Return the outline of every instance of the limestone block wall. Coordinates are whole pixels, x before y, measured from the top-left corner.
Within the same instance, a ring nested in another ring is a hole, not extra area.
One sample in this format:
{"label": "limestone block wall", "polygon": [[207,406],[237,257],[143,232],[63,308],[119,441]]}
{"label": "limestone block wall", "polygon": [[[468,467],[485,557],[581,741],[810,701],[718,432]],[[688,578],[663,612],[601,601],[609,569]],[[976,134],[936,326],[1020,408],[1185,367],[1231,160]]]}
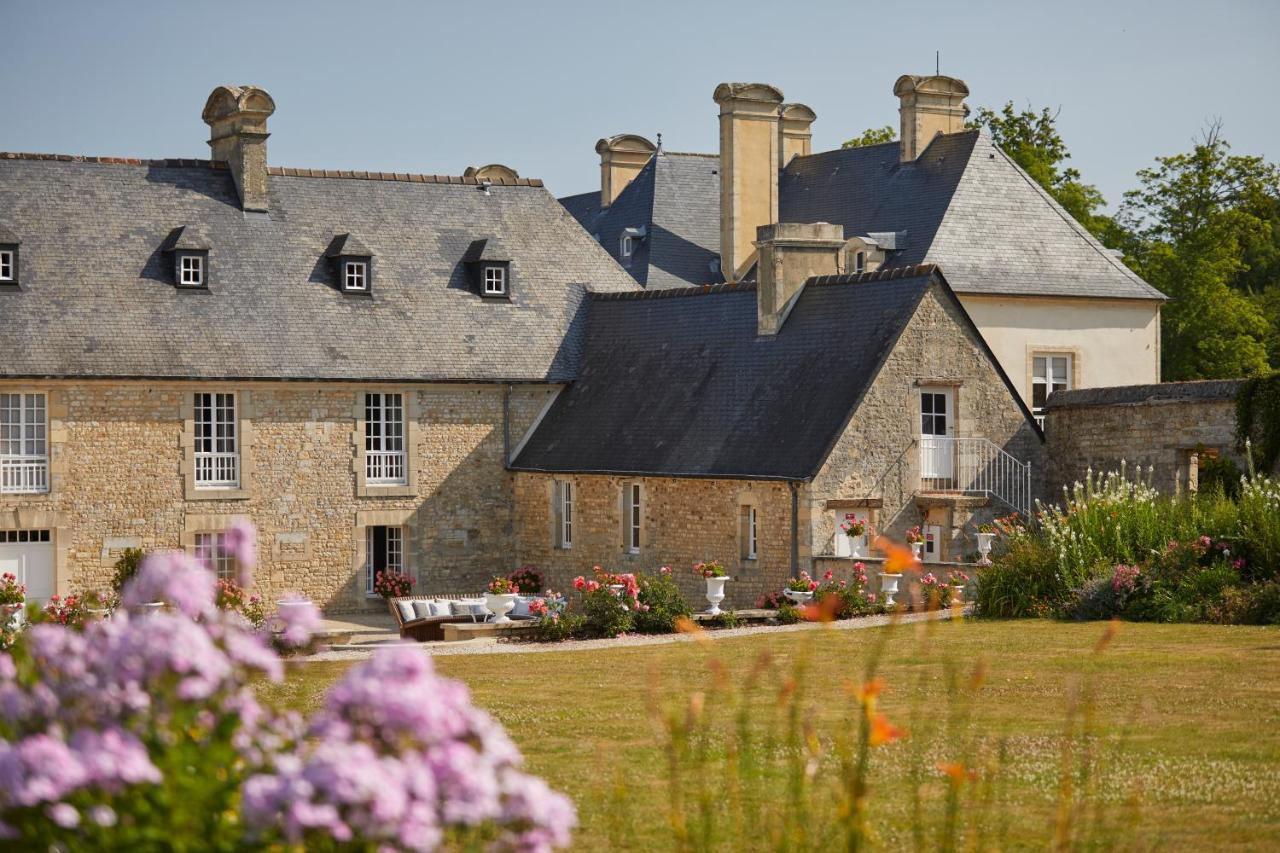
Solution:
{"label": "limestone block wall", "polygon": [[[259,529],[259,591],[270,598],[294,589],[308,595],[331,612],[384,608],[382,602],[364,595],[365,527],[373,523],[405,526],[405,565],[424,591],[478,591],[489,576],[514,568],[512,475],[505,470],[504,447],[516,445],[555,391],[546,385],[451,385],[379,386],[339,383],[146,383],[105,381],[0,382],[2,389],[45,392],[49,406],[51,489],[46,495],[0,495],[0,529],[53,529],[60,592],[105,588],[120,552],[128,546],[149,550],[193,547],[196,533],[220,531],[235,516],[247,516]],[[196,391],[229,391],[237,393],[242,439],[242,488],[226,495],[188,491],[183,473],[190,430],[190,398]],[[407,488],[359,487],[363,395],[368,391],[399,391],[405,395],[411,481]]]}
{"label": "limestone block wall", "polygon": [[[516,549],[522,563],[536,564],[553,590],[565,591],[577,574],[589,577],[596,563],[609,571],[654,573],[662,566],[670,564],[686,598],[696,608],[704,602],[705,584],[690,571],[693,562],[719,560],[734,579],[726,588],[728,602],[737,607],[752,606],[764,591],[778,589],[790,574],[791,490],[786,482],[675,478],[631,478],[597,475],[552,475],[520,472],[515,475]],[[574,484],[574,531],[571,549],[556,547],[553,507],[553,482],[558,478]],[[628,553],[624,536],[624,483],[642,483],[641,546],[637,554]],[[742,560],[740,509],[748,504],[757,507],[758,529],[757,560]],[[801,561],[809,557],[804,547]]]}
{"label": "limestone block wall", "polygon": [[[900,540],[907,529],[927,520],[915,497],[921,487],[919,442],[920,424],[920,393],[923,388],[953,388],[956,437],[985,437],[1020,461],[1032,463],[1032,494],[1042,493],[1045,467],[1044,445],[972,332],[966,328],[956,307],[934,288],[924,299],[808,490],[813,553],[830,556],[839,513],[832,511],[829,504],[861,499],[882,502],[876,511],[878,532]],[[976,549],[974,523],[1012,511],[999,502],[976,509],[961,499],[946,518],[944,559],[958,558]]]}
{"label": "limestone block wall", "polygon": [[1049,452],[1049,498],[1058,499],[1062,488],[1084,478],[1087,471],[1102,472],[1118,470],[1123,460],[1131,473],[1136,465],[1154,468],[1152,484],[1160,490],[1171,494],[1196,486],[1199,455],[1206,450],[1234,460],[1244,469],[1245,463],[1235,451],[1235,400],[1240,381],[1185,382],[1089,389],[1054,393],[1047,404],[1045,429]]}

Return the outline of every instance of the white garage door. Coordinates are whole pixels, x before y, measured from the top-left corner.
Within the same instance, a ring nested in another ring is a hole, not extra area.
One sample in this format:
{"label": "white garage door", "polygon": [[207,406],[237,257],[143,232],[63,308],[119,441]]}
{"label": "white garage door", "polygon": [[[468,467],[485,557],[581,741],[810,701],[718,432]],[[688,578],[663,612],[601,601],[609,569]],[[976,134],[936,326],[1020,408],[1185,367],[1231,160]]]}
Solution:
{"label": "white garage door", "polygon": [[54,554],[49,531],[9,531],[0,531],[0,573],[12,573],[26,586],[28,599],[44,603],[55,593]]}

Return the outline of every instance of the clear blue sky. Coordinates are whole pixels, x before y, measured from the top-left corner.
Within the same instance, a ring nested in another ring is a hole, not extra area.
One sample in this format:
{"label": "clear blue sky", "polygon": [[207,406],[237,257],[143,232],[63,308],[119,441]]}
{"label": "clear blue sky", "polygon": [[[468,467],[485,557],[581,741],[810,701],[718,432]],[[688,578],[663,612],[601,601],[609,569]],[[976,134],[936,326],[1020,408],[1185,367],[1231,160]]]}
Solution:
{"label": "clear blue sky", "polygon": [[1208,118],[1219,117],[1236,151],[1279,159],[1280,1],[1218,0],[1214,3],[1063,0],[1056,2],[767,2],[417,2],[58,2],[54,0],[2,0],[0,15],[0,150],[147,157],[207,157],[207,129],[199,117],[206,95],[218,83],[254,83],[269,89],[279,106],[270,124],[269,160],[276,165],[460,174],[466,166],[500,161],[545,181],[559,195],[597,187],[596,138],[621,132],[662,133],[668,150],[715,151],[718,139],[713,87],[723,80],[769,82],[816,110],[815,150],[825,150],[870,126],[897,124],[892,84],[898,74],[932,72],[935,48],[941,50],[942,71],[968,81],[972,106],[1028,103],[1061,108],[1060,127],[1078,167],[1114,203],[1154,155],[1184,150]]}

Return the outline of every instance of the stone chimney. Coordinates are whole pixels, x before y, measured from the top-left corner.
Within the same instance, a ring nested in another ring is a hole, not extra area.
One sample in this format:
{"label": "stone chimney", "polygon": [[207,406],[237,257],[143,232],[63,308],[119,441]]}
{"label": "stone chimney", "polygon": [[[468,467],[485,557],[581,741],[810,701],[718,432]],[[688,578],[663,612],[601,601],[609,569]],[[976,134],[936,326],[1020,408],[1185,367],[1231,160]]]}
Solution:
{"label": "stone chimney", "polygon": [[784,168],[793,157],[811,154],[811,125],[816,119],[816,113],[805,104],[784,104],[780,111],[779,167]]}
{"label": "stone chimney", "polygon": [[720,230],[721,269],[726,281],[737,281],[745,274],[752,260],[758,228],[775,223],[778,218],[778,166],[781,156],[779,122],[783,93],[768,84],[740,83],[722,83],[714,91],[713,98],[720,108]]}
{"label": "stone chimney", "polygon": [[963,100],[970,92],[962,80],[945,76],[928,76],[904,75],[895,82],[894,92],[900,99],[900,158],[901,162],[914,161],[925,149],[937,134],[963,131],[968,109]]}
{"label": "stone chimney", "polygon": [[597,141],[595,149],[601,158],[601,192],[600,201],[602,209],[609,207],[631,181],[636,177],[656,151],[656,146],[646,138],[633,134],[622,134]]}
{"label": "stone chimney", "polygon": [[775,223],[759,227],[754,245],[759,253],[757,279],[758,335],[774,335],[780,331],[804,284],[811,277],[821,275],[836,275],[844,272],[844,229],[842,225],[823,223]]}
{"label": "stone chimney", "polygon": [[275,110],[274,101],[265,90],[255,86],[219,86],[210,94],[201,116],[210,127],[211,159],[228,163],[244,211],[265,211],[269,210],[266,141],[268,137],[267,120]]}

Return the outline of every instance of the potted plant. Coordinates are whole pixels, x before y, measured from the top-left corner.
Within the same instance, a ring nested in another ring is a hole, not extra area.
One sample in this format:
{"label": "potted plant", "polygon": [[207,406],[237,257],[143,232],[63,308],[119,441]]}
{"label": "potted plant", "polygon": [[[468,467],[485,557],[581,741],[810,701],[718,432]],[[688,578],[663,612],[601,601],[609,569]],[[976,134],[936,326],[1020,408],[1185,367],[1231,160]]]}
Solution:
{"label": "potted plant", "polygon": [[970,578],[964,571],[954,570],[948,573],[948,581],[951,591],[951,604],[962,604],[964,601],[964,595],[966,587],[970,580]]}
{"label": "potted plant", "polygon": [[810,601],[819,585],[807,572],[802,571],[797,578],[789,579],[784,590],[784,596],[796,604],[803,604]]}
{"label": "potted plant", "polygon": [[493,624],[507,624],[512,622],[507,615],[514,607],[519,589],[508,577],[495,577],[489,582],[485,599],[485,606],[495,618],[492,620]]}
{"label": "potted plant", "polygon": [[22,611],[26,597],[26,588],[24,584],[19,584],[14,574],[7,572],[0,576],[0,628],[8,627],[16,615]]}
{"label": "potted plant", "polygon": [[544,582],[542,576],[535,566],[527,563],[511,573],[508,577],[516,587],[518,593],[528,595],[540,593],[544,590]]}
{"label": "potted plant", "polygon": [[706,612],[709,615],[717,616],[721,614],[720,603],[725,597],[724,586],[727,581],[731,580],[723,566],[716,561],[694,563],[693,568],[694,572],[704,578],[706,582],[706,597],[710,606]]}
{"label": "potted plant", "polygon": [[989,523],[985,523],[978,526],[977,541],[978,539],[978,549],[980,556],[979,565],[987,566],[991,564],[989,555],[992,548],[992,544],[996,534],[996,529],[994,525]]}
{"label": "potted plant", "polygon": [[915,558],[918,561],[922,559],[924,539],[920,526],[916,525],[906,531],[905,537],[907,542],[910,547]]}
{"label": "potted plant", "polygon": [[867,525],[854,514],[846,514],[844,522],[841,526],[841,530],[848,538],[850,549],[850,556],[860,559],[867,556],[865,552]]}
{"label": "potted plant", "polygon": [[376,574],[374,584],[374,591],[385,599],[404,597],[410,595],[415,581],[413,577],[405,573],[389,571],[381,571]]}

